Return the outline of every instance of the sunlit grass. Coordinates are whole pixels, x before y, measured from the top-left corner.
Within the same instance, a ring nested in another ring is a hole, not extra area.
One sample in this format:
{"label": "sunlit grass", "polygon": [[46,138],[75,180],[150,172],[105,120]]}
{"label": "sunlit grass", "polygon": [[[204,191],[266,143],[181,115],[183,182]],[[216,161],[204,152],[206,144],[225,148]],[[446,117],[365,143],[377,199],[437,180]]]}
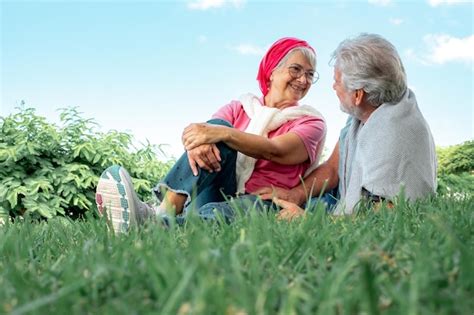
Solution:
{"label": "sunlit grass", "polygon": [[391,210],[367,211],[356,216],[336,218],[317,211],[300,220],[289,222],[278,222],[272,214],[252,214],[237,219],[233,224],[211,224],[191,218],[186,226],[165,229],[156,223],[117,236],[109,232],[104,221],[92,218],[82,221],[56,219],[45,222],[18,221],[0,228],[0,313],[25,314],[342,314],[472,314],[474,290],[473,260],[474,238],[474,202],[472,196],[458,200],[439,197],[416,205],[400,204]]}

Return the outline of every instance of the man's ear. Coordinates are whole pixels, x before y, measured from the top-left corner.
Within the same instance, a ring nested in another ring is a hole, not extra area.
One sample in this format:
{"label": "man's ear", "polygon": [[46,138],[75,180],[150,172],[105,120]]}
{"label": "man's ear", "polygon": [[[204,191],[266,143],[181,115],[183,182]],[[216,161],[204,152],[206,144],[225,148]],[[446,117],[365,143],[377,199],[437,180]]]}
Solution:
{"label": "man's ear", "polygon": [[357,89],[355,92],[355,100],[354,104],[357,106],[359,106],[362,102],[364,95],[365,95],[365,91],[362,89]]}

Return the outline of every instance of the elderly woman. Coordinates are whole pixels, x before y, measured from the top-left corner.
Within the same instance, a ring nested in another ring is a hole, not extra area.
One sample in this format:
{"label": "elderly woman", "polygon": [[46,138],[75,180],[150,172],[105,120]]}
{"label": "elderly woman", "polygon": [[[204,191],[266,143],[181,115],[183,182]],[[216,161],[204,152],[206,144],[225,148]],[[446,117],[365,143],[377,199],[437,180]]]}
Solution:
{"label": "elderly woman", "polygon": [[419,109],[415,95],[407,86],[407,76],[401,59],[394,45],[380,35],[363,33],[353,38],[349,38],[340,43],[333,53],[334,69],[334,81],[333,88],[340,101],[340,109],[350,115],[346,125],[341,131],[339,139],[329,159],[308,176],[302,184],[289,191],[283,189],[271,187],[260,189],[261,198],[272,198],[277,196],[284,200],[274,199],[283,209],[279,214],[281,218],[291,219],[306,214],[300,207],[309,197],[321,195],[321,191],[338,190],[338,200],[331,196],[324,196],[323,201],[328,204],[328,210],[337,215],[356,213],[359,208],[372,204],[378,206],[383,200],[390,205],[398,196],[412,201],[435,194],[437,185],[437,168],[435,144],[428,124]]}
{"label": "elderly woman", "polygon": [[[182,220],[187,212],[195,209],[202,218],[213,218],[216,210],[229,219],[233,216],[233,206],[225,201],[229,197],[243,205],[256,201],[256,197],[250,194],[262,187],[271,186],[284,187],[288,189],[298,184],[302,176],[317,163],[322,149],[326,131],[325,123],[321,115],[312,107],[298,103],[308,92],[312,84],[318,80],[315,51],[307,42],[294,38],[282,38],[272,45],[261,61],[257,78],[262,93],[262,97],[246,94],[217,111],[207,123],[190,124],[183,132],[182,139],[186,152],[176,163],[164,179],[154,190],[161,203],[158,208],[152,208],[139,200],[134,192],[131,179],[126,170],[119,166],[113,166],[104,171],[98,184],[96,198],[99,213],[104,214],[107,208],[115,231],[126,231],[130,224],[140,224],[147,218],[172,211]],[[270,205],[268,201],[261,202]]]}

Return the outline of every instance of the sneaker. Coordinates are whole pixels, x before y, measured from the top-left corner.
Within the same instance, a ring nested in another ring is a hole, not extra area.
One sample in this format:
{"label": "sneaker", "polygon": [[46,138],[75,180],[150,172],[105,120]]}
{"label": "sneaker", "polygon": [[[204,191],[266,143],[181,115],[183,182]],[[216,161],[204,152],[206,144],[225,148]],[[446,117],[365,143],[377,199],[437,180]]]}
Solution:
{"label": "sneaker", "polygon": [[113,165],[105,170],[100,177],[97,187],[96,194],[96,202],[98,211],[100,216],[106,216],[115,233],[120,233],[127,232],[131,226],[135,226],[143,224],[146,219],[153,217],[154,209],[150,206],[140,200],[134,190],[131,178],[126,169],[118,165]]}

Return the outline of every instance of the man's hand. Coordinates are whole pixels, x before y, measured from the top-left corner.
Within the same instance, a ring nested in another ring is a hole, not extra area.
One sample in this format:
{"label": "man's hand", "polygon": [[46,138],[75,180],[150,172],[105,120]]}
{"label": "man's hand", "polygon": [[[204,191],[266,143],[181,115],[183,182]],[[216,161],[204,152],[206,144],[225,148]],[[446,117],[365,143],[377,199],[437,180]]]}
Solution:
{"label": "man's hand", "polygon": [[215,144],[204,144],[192,149],[187,151],[188,156],[189,164],[194,176],[198,176],[198,167],[206,170],[211,173],[215,171],[215,172],[219,172],[221,169],[220,163],[221,159],[219,150]]}
{"label": "man's hand", "polygon": [[265,200],[269,200],[275,197],[278,198],[289,201],[290,190],[289,190],[282,188],[273,186],[271,187],[264,187],[260,188],[251,194],[259,196],[261,199]]}
{"label": "man's hand", "polygon": [[303,204],[306,200],[306,197],[304,193],[302,195],[300,190],[296,188],[289,190],[282,188],[273,186],[271,187],[264,187],[260,188],[251,194],[259,196],[262,200],[268,200],[276,198],[293,203],[299,205]]}
{"label": "man's hand", "polygon": [[305,211],[297,205],[297,204],[280,199],[276,198],[273,198],[273,202],[277,205],[281,207],[282,209],[277,215],[277,219],[282,220],[286,220],[290,221],[294,219],[299,217],[303,217],[305,215]]}

